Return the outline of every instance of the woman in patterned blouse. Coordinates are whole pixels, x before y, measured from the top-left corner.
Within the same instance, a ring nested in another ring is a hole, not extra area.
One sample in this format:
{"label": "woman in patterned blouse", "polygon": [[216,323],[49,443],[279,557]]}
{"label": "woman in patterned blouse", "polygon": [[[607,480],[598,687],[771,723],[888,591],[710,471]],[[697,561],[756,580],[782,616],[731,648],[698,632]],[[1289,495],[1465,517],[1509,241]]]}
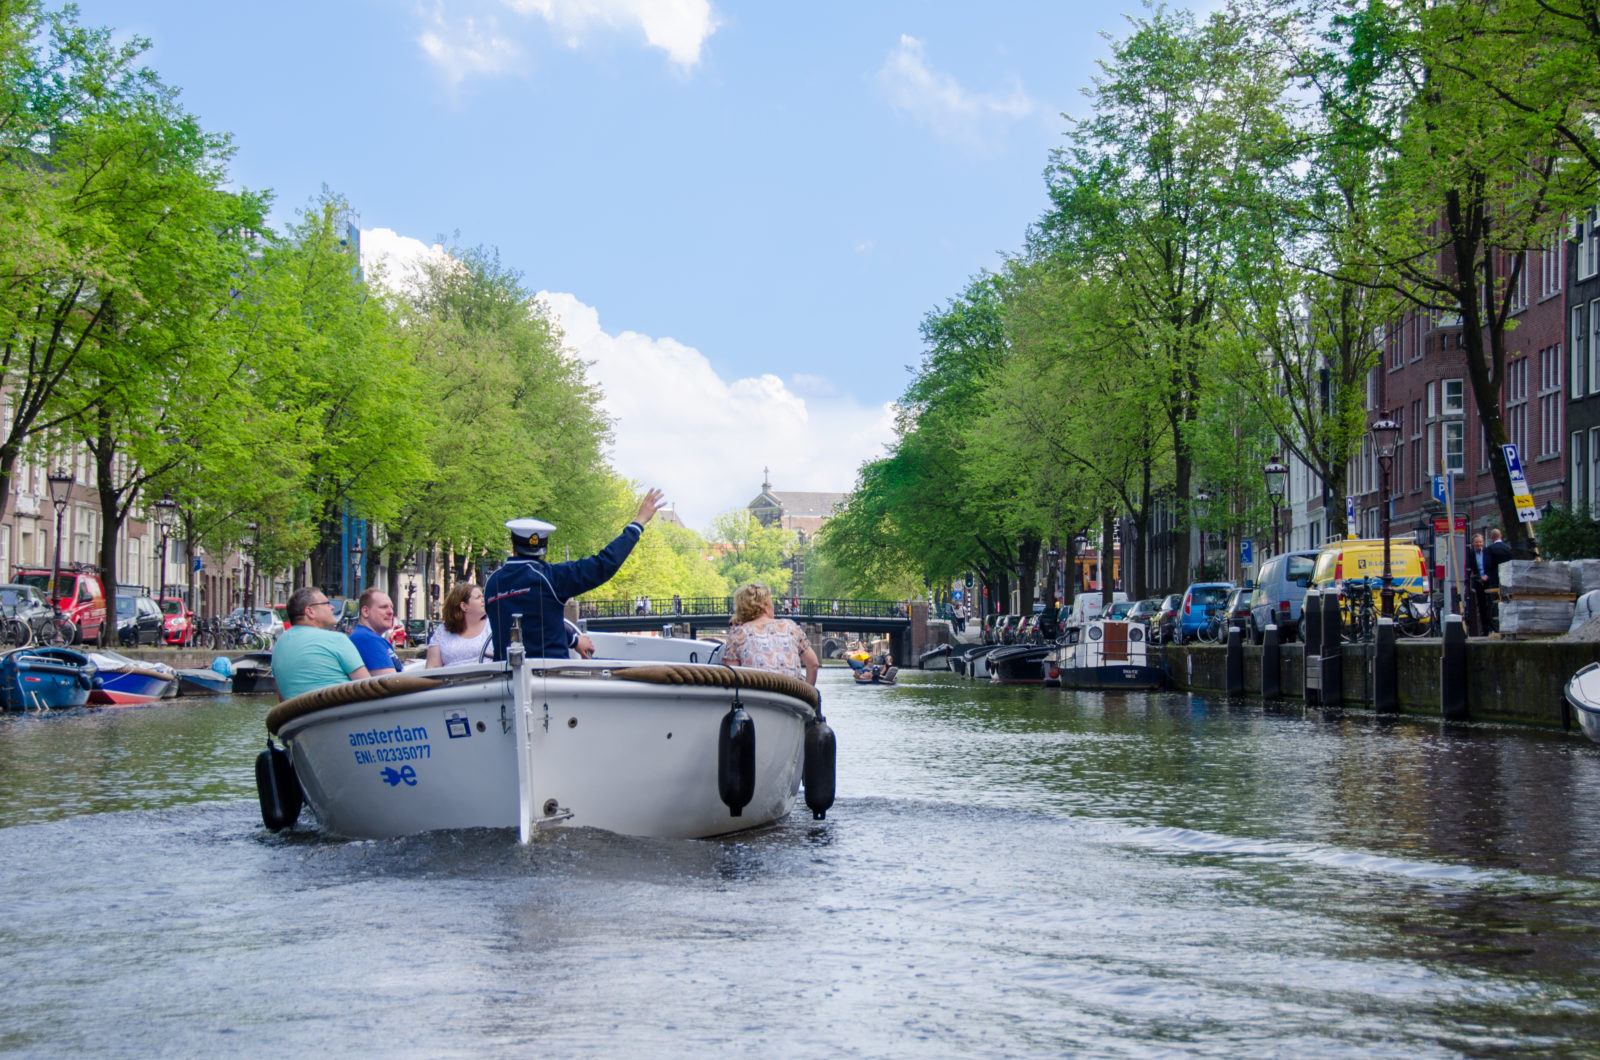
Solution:
{"label": "woman in patterned blouse", "polygon": [[791,620],[775,618],[772,597],[769,589],[761,583],[751,583],[740,588],[734,595],[734,624],[720,659],[730,665],[747,666],[787,674],[815,685],[819,662],[802,629]]}

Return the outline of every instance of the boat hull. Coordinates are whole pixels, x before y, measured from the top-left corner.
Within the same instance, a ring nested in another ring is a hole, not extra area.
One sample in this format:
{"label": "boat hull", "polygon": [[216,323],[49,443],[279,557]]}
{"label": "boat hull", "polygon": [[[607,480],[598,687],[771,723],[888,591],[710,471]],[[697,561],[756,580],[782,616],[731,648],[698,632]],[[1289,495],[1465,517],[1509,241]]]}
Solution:
{"label": "boat hull", "polygon": [[918,663],[919,668],[928,671],[949,671],[952,667],[951,659],[953,651],[951,645],[942,645],[923,653],[919,658]]}
{"label": "boat hull", "polygon": [[1053,646],[1029,646],[1008,648],[995,651],[988,656],[989,680],[997,684],[1043,684],[1048,657],[1054,650]]}
{"label": "boat hull", "polygon": [[119,672],[102,670],[96,676],[96,686],[88,693],[88,702],[99,705],[122,706],[146,704],[162,698],[172,680],[164,676],[140,672]]}
{"label": "boat hull", "polygon": [[8,654],[0,662],[0,686],[4,709],[13,711],[55,709],[66,709],[85,705],[93,685],[93,675],[87,655],[63,648],[19,649]]}
{"label": "boat hull", "polygon": [[209,669],[194,668],[179,670],[177,680],[177,694],[181,696],[211,696],[228,694],[232,691],[233,683],[232,679]]}
{"label": "boat hull", "polygon": [[236,694],[276,694],[278,690],[271,668],[271,654],[266,652],[250,652],[234,660],[234,668],[232,680],[232,691]]}
{"label": "boat hull", "polygon": [[1578,671],[1565,687],[1565,697],[1570,705],[1583,732],[1592,741],[1600,744],[1600,663],[1591,663]]}
{"label": "boat hull", "polygon": [[[739,696],[755,727],[755,796],[735,818],[719,797],[717,769],[720,726],[734,696],[728,689],[646,684],[601,676],[546,676],[536,669],[525,672],[534,712],[529,731],[532,803],[539,827],[594,827],[624,834],[665,838],[712,837],[765,824],[787,813],[799,788],[808,706],[782,694],[746,689]],[[304,794],[325,829],[351,838],[384,838],[442,829],[519,827],[519,784],[510,674],[502,669],[494,678],[320,710],[284,723],[277,732],[288,748]]]}
{"label": "boat hull", "polygon": [[1142,665],[1106,665],[1095,667],[1068,667],[1059,669],[1059,683],[1062,688],[1089,690],[1156,690],[1166,687],[1166,673],[1157,667]]}

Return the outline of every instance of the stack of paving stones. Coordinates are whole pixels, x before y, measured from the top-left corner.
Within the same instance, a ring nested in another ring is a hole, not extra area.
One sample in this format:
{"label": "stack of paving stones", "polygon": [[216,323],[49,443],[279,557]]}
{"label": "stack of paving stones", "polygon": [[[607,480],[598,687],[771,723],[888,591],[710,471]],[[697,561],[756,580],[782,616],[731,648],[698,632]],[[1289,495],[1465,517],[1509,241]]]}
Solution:
{"label": "stack of paving stones", "polygon": [[1512,560],[1501,565],[1499,573],[1500,582],[1499,629],[1504,637],[1518,638],[1564,635],[1569,631],[1574,618],[1576,594],[1572,565],[1566,562]]}

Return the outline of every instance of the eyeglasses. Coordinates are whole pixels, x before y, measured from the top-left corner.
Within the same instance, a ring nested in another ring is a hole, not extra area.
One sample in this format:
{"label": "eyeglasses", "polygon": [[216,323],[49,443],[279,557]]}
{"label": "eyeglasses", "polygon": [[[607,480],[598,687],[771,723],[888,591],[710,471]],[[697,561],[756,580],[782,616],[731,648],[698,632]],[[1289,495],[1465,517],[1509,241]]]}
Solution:
{"label": "eyeglasses", "polygon": [[307,608],[322,606],[331,606],[331,601],[327,599],[316,601],[314,601],[308,604]]}

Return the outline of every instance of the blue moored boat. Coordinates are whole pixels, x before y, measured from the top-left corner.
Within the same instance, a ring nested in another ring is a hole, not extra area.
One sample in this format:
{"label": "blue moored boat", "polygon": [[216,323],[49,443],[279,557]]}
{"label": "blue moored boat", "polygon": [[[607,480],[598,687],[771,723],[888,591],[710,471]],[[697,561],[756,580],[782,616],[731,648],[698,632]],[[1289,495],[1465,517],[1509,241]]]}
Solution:
{"label": "blue moored boat", "polygon": [[0,697],[6,710],[17,711],[70,708],[84,705],[94,684],[94,667],[86,654],[61,647],[29,647],[15,650],[0,658]]}

